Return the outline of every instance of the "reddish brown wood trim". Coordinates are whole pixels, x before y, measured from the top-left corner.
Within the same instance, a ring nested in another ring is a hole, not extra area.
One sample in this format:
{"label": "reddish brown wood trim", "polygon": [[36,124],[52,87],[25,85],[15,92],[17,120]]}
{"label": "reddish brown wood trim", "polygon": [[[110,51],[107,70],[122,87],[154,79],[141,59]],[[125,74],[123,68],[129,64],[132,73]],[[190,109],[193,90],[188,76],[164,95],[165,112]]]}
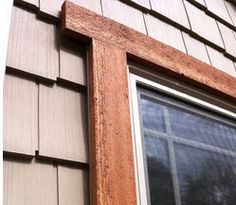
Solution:
{"label": "reddish brown wood trim", "polygon": [[62,31],[67,35],[78,38],[91,38],[98,39],[105,42],[108,42],[126,51],[128,55],[136,58],[153,65],[154,68],[161,72],[181,77],[181,79],[186,80],[187,82],[219,95],[227,97],[234,100],[236,99],[236,80],[231,76],[200,61],[154,39],[116,22],[107,18],[101,16],[95,13],[68,1],[66,1],[63,6],[62,17]]}
{"label": "reddish brown wood trim", "polygon": [[89,89],[90,129],[90,153],[91,161],[90,165],[91,169],[91,183],[92,205],[132,205],[136,204],[134,168],[132,149],[132,144],[131,127],[129,107],[127,73],[127,61],[125,51],[100,41],[93,39],[89,51]]}

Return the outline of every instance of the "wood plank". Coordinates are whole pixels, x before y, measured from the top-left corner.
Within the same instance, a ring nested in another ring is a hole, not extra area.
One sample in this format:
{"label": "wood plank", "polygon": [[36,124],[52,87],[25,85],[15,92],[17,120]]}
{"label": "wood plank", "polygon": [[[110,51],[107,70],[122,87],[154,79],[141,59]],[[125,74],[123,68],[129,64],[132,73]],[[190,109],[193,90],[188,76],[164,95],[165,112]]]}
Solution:
{"label": "wood plank", "polygon": [[228,73],[228,74],[233,76],[236,77],[236,73],[232,60],[231,60],[223,55],[223,54],[216,50],[208,46],[207,47],[208,52],[212,65],[216,68],[223,71],[223,72]]}
{"label": "wood plank", "polygon": [[59,204],[62,205],[89,205],[89,188],[88,171],[70,167],[58,166],[58,186]]}
{"label": "wood plank", "polygon": [[3,194],[4,192],[3,203],[5,205],[33,205],[31,204],[38,205],[57,205],[57,169],[51,164],[38,163],[34,161],[30,162],[31,161],[22,161],[4,160],[3,165]]}
{"label": "wood plank", "polygon": [[214,15],[219,18],[223,19],[226,22],[230,24],[232,24],[232,21],[229,15],[225,5],[225,0],[213,0],[215,1],[209,0],[205,0],[205,2],[207,6],[208,12]]}
{"label": "wood plank", "polygon": [[225,1],[225,4],[230,16],[235,27],[236,27],[236,5],[233,5],[231,2]]}
{"label": "wood plank", "polygon": [[[39,9],[41,14],[45,14],[58,18],[60,17],[61,5],[63,4],[64,0],[40,0],[40,7]],[[72,0],[72,2],[76,3],[83,7],[87,8],[97,13],[102,14],[101,5],[101,4],[99,0]]]}
{"label": "wood plank", "polygon": [[180,30],[156,18],[151,15],[147,14],[144,15],[148,33],[149,36],[154,38],[160,41],[181,51],[186,53],[186,49],[184,43],[181,32]]}
{"label": "wood plank", "polygon": [[132,142],[131,127],[129,107],[127,73],[127,62],[125,52],[113,46],[110,46],[100,41],[93,39],[91,47],[89,51],[90,66],[89,79],[89,89],[90,131],[91,183],[92,191],[91,195],[92,199],[91,204],[96,205],[104,204],[109,205],[119,204],[120,205],[136,205],[135,177],[134,174],[134,164],[132,148]]}
{"label": "wood plank", "polygon": [[75,4],[66,1],[63,7],[62,29],[63,33],[75,38],[86,40],[90,40],[91,38],[95,38],[105,42],[110,43],[117,47],[126,51],[129,58],[137,63],[147,66],[159,72],[180,78],[182,81],[220,96],[233,101],[236,99],[236,82],[234,78],[206,64],[196,60],[192,57],[183,53],[141,33],[135,31],[127,27],[96,14]]}
{"label": "wood plank", "polygon": [[82,85],[86,85],[86,52],[84,46],[79,42],[63,36],[61,36],[59,54],[60,52],[60,78]]}
{"label": "wood plank", "polygon": [[17,77],[5,74],[4,83],[4,102],[3,100],[4,108],[4,118],[3,122],[4,126],[3,133],[3,146],[4,151],[29,155],[35,155],[35,152],[38,148],[38,85],[34,82]]}
{"label": "wood plank", "polygon": [[158,0],[160,1],[154,0],[150,0],[152,9],[154,11],[161,15],[166,17],[179,24],[188,29],[190,28],[186,12],[182,0],[177,0],[179,1],[173,0]]}
{"label": "wood plank", "polygon": [[88,162],[88,149],[87,126],[87,111],[85,103],[85,95],[82,94],[75,91],[64,88],[57,85],[50,87],[44,85],[40,85],[39,90],[39,131],[40,135],[39,138],[39,155],[41,156],[79,162]]}
{"label": "wood plank", "polygon": [[[218,28],[215,19],[205,14],[205,12],[197,8],[193,5],[190,3],[184,0],[191,26],[191,30],[200,37],[220,48],[224,48],[223,42]],[[214,34],[214,35],[211,34],[215,33]]]}
{"label": "wood plank", "polygon": [[140,32],[146,34],[146,30],[142,12],[128,5],[117,0],[102,0],[103,10],[103,14],[104,16],[116,21],[127,26]]}
{"label": "wood plank", "polygon": [[47,78],[55,80],[58,75],[59,69],[58,61],[59,62],[56,34],[56,26],[39,20],[37,19],[35,14],[15,6],[14,5],[12,13],[12,19],[9,39],[7,59],[7,66],[30,73],[41,76]]}
{"label": "wood plank", "polygon": [[221,34],[223,38],[224,44],[226,49],[226,53],[231,56],[235,59],[236,59],[236,41],[235,32],[231,29],[219,22],[218,21],[219,28],[221,32]]}
{"label": "wood plank", "polygon": [[183,33],[183,36],[187,50],[187,53],[192,56],[206,63],[210,64],[209,58],[206,49],[205,44],[195,39],[189,35],[185,33]]}

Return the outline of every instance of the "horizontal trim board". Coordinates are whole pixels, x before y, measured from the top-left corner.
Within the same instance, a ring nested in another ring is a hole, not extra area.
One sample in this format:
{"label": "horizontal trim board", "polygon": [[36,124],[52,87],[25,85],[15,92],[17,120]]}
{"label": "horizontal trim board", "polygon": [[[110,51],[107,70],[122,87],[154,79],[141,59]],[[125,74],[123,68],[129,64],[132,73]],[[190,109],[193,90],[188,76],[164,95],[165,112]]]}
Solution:
{"label": "horizontal trim board", "polygon": [[126,51],[128,56],[159,71],[182,79],[183,80],[196,86],[219,95],[226,97],[232,101],[236,99],[236,82],[235,78],[217,69],[179,51],[156,40],[143,34],[105,17],[103,17],[78,5],[66,0],[62,7],[62,32],[72,37],[87,40],[92,38],[112,44],[117,47]]}

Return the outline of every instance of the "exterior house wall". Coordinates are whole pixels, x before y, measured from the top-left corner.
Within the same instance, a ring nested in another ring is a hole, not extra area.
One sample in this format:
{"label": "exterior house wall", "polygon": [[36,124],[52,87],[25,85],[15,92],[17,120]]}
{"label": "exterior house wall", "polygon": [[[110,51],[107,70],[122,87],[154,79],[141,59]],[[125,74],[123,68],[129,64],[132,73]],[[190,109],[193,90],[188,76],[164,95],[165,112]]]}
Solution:
{"label": "exterior house wall", "polygon": [[[89,198],[88,175],[89,169],[87,115],[87,85],[86,74],[87,70],[86,55],[86,47],[83,43],[67,38],[60,33],[60,8],[63,1],[51,0],[16,0],[13,7],[9,40],[5,80],[4,85],[4,205],[23,204],[61,204],[89,204]],[[204,0],[170,0],[166,1],[146,0],[73,0],[79,4],[97,13],[121,23],[188,54],[229,74],[236,77],[236,7],[230,2],[222,0],[212,1]]]}

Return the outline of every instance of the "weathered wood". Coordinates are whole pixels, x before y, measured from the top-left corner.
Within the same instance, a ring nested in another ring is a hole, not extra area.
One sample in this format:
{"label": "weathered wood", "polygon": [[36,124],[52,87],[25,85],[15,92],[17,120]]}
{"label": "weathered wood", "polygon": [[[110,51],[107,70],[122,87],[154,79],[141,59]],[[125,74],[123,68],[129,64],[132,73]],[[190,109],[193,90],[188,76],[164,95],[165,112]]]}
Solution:
{"label": "weathered wood", "polygon": [[134,165],[132,147],[131,124],[130,118],[128,92],[127,71],[127,63],[125,51],[97,40],[93,39],[89,52],[89,56],[90,62],[89,66],[90,70],[89,75],[89,87],[90,133],[91,181],[92,191],[91,189],[92,203],[94,205],[112,205],[116,204],[123,205],[136,205],[135,189]]}
{"label": "weathered wood", "polygon": [[[68,1],[66,1],[63,6],[62,15],[62,31],[69,36],[82,39],[89,39],[93,38],[108,42],[121,49],[127,52],[128,55],[131,59],[143,64],[149,66],[158,71],[169,75],[176,76],[189,83],[200,88],[215,94],[220,95],[232,100],[236,100],[236,79],[225,73],[215,69],[211,66],[201,62],[192,57],[181,52],[147,36],[125,26],[103,17]],[[206,21],[202,20],[201,23]]]}

